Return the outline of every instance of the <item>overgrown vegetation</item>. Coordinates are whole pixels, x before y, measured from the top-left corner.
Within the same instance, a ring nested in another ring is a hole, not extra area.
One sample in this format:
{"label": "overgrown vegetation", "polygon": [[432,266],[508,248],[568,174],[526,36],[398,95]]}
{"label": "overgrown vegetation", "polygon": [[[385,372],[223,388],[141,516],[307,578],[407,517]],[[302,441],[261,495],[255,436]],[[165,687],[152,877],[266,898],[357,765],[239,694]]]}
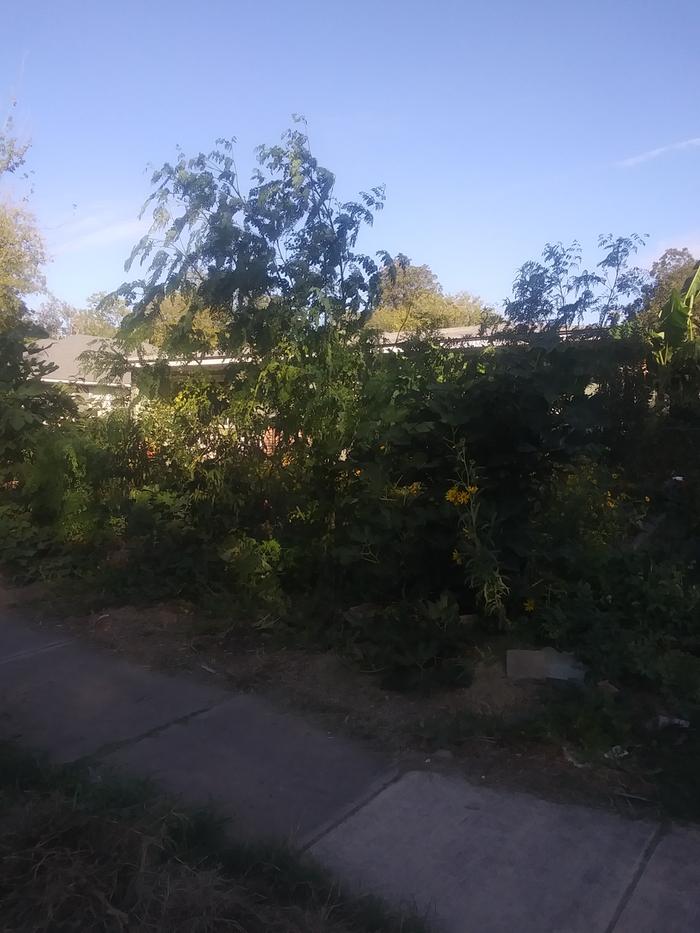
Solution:
{"label": "overgrown vegetation", "polygon": [[[694,301],[700,282],[697,271],[671,292],[654,318],[647,311],[661,296],[630,263],[640,238],[601,238],[603,257],[594,273],[581,271],[578,249],[550,245],[540,262],[522,267],[506,310],[511,322],[483,347],[448,348],[426,333],[384,353],[369,322],[389,283],[405,284],[406,263],[359,253],[357,236],[384,202],[380,187],[349,203],[336,200],[333,175],[314,160],[304,133],[296,130],[278,146],[262,147],[252,189],[244,191],[227,141],[208,154],[166,165],[154,175],[154,227],[133,252],[147,272],[119,290],[130,310],[121,324],[118,341],[92,364],[117,372],[146,340],[159,347],[156,360],[141,358],[133,402],[104,416],[79,415],[66,396],[46,385],[21,323],[0,333],[2,374],[0,537],[4,567],[18,580],[76,575],[98,589],[142,600],[176,596],[236,608],[237,618],[345,652],[396,687],[467,682],[466,651],[478,640],[504,631],[534,645],[546,643],[576,652],[596,676],[655,691],[674,704],[700,700],[697,555],[700,478],[692,453],[697,442],[700,375]],[[214,351],[230,360],[222,378],[177,375],[167,358],[195,360]],[[593,314],[601,326],[562,335],[561,330]]]}
{"label": "overgrown vegetation", "polygon": [[240,931],[244,933],[376,933],[383,931],[410,933],[427,929],[419,919],[392,914],[374,899],[347,897],[313,861],[289,850],[231,841],[224,833],[224,825],[213,813],[185,811],[147,785],[101,778],[78,768],[54,768],[5,743],[0,746],[0,907],[5,931],[147,931]]}

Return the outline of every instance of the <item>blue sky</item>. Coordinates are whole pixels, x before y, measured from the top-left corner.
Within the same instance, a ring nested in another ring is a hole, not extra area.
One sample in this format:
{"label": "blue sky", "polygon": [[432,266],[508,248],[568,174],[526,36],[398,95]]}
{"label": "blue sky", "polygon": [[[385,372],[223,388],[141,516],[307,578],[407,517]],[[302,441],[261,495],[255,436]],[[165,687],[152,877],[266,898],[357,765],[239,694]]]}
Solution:
{"label": "blue sky", "polygon": [[599,232],[650,234],[645,263],[669,246],[688,246],[700,252],[700,217],[697,210],[700,169],[700,3],[696,0],[429,0],[295,0],[200,0],[199,4],[177,0],[29,0],[14,6],[0,64],[0,107],[17,98],[16,123],[22,137],[31,139],[34,188],[31,202],[54,258],[46,271],[50,289],[61,298],[80,305],[91,292],[112,289],[124,279],[123,262],[142,229],[136,215],[150,188],[147,167],[173,157],[176,143],[194,154],[225,134],[239,138],[239,164],[251,165],[254,145],[276,140],[295,112],[306,115],[315,154],[337,174],[339,194],[346,197],[375,184],[386,184],[387,206],[361,244],[368,252],[384,247],[430,265],[448,290],[468,289],[495,303],[507,295],[516,268],[549,241],[578,239],[592,248]]}

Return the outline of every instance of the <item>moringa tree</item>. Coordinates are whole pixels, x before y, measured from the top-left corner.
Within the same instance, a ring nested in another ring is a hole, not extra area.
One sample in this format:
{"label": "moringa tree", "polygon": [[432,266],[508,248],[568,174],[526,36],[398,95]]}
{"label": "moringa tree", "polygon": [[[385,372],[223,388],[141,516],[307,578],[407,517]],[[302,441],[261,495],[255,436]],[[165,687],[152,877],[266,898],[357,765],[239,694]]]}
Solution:
{"label": "moringa tree", "polygon": [[[313,157],[305,131],[289,130],[279,146],[259,146],[251,187],[245,191],[233,155],[234,140],[219,139],[213,152],[188,158],[180,152],[176,163],[166,163],[153,176],[154,189],[143,210],[152,209],[153,224],[149,233],[137,244],[126,266],[128,272],[136,261],[147,268],[144,276],[119,288],[118,292],[132,307],[119,333],[127,341],[137,343],[160,332],[164,352],[181,354],[193,348],[193,325],[204,311],[217,322],[216,348],[225,352],[247,346],[264,352],[298,328],[357,330],[371,314],[379,292],[381,264],[392,266],[388,256],[381,253],[381,263],[356,250],[361,226],[373,222],[373,213],[383,207],[384,189],[377,187],[361,193],[357,201],[340,201],[335,194],[335,177]],[[159,328],[159,322],[175,298],[184,308],[177,327]]]}
{"label": "moringa tree", "polygon": [[614,237],[610,234],[599,236],[598,245],[604,254],[592,272],[581,268],[581,248],[577,241],[566,247],[562,243],[546,244],[540,261],[528,261],[518,270],[513,286],[513,296],[505,301],[504,308],[506,316],[513,325],[529,328],[565,328],[587,321],[606,327],[628,317],[641,307],[644,286],[647,279],[645,272],[630,265],[631,259],[644,242],[644,238],[636,234],[626,237]]}

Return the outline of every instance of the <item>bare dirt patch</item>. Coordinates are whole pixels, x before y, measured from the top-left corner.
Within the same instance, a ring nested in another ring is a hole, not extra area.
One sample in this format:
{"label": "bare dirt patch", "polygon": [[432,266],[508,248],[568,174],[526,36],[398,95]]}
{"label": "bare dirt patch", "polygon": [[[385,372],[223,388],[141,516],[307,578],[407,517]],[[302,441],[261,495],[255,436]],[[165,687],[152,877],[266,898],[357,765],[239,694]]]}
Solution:
{"label": "bare dirt patch", "polygon": [[382,688],[377,677],[362,673],[352,662],[332,653],[279,647],[263,632],[208,619],[188,604],[170,603],[146,607],[124,606],[70,613],[70,601],[49,601],[42,586],[22,589],[0,589],[0,606],[18,609],[37,626],[59,628],[121,654],[145,666],[167,671],[185,671],[204,679],[214,678],[234,691],[263,693],[279,704],[302,712],[327,729],[363,738],[410,767],[456,769],[476,783],[525,790],[549,799],[612,807],[632,816],[652,812],[645,801],[650,787],[639,778],[612,767],[581,763],[566,748],[517,736],[517,730],[503,730],[539,713],[540,695],[537,685],[511,682],[506,676],[498,651],[477,653],[470,687],[436,691],[427,695],[397,693]]}

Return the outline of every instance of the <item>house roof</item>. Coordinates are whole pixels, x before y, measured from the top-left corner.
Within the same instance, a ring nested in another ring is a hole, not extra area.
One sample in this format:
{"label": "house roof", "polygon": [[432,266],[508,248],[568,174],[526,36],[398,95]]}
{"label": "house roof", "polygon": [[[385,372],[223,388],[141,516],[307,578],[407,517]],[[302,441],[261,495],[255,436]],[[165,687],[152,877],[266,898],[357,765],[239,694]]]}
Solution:
{"label": "house roof", "polygon": [[[113,344],[113,340],[82,334],[73,334],[66,337],[37,340],[36,344],[42,349],[41,358],[56,368],[45,377],[43,381],[73,385],[93,386],[104,385],[114,387],[131,385],[131,374],[127,373],[120,379],[108,382],[98,377],[80,357],[87,351],[96,351],[103,347],[109,349]],[[224,367],[240,360],[223,354],[213,354],[190,359],[167,359],[168,366],[183,370]],[[446,328],[438,332],[445,342],[454,344],[480,342],[484,339],[480,326]],[[144,342],[139,353],[133,352],[128,357],[129,362],[135,370],[145,363],[152,363],[160,358],[160,350]],[[381,333],[381,343],[388,348],[409,339],[411,335],[405,332]]]}
{"label": "house roof", "polygon": [[[82,334],[76,334],[61,338],[40,340],[35,343],[41,348],[43,361],[55,365],[55,370],[45,377],[43,381],[75,385],[93,386],[102,385],[114,387],[122,386],[126,388],[131,385],[131,373],[127,373],[117,381],[107,382],[94,374],[80,357],[84,352],[113,347],[113,341],[108,338],[99,338]],[[496,327],[485,333],[480,325],[462,327],[442,328],[436,332],[447,346],[476,346],[503,339],[502,328]],[[167,359],[167,366],[185,371],[198,368],[222,368],[240,360],[244,357],[235,358],[221,354],[212,354],[191,359]],[[134,369],[159,359],[158,349],[144,342],[138,354],[134,353],[127,358]],[[385,332],[379,336],[385,352],[397,349],[400,344],[411,338],[412,334],[407,332]],[[573,328],[568,331],[559,331],[564,339],[574,336],[589,337],[600,333],[600,328]]]}
{"label": "house roof", "polygon": [[106,382],[94,374],[80,357],[85,351],[96,351],[105,346],[109,347],[112,343],[109,339],[80,334],[75,334],[64,337],[37,340],[36,345],[43,351],[38,356],[40,360],[56,367],[42,381],[76,385],[94,386],[96,385],[127,386],[131,383],[129,374],[116,381]]}
{"label": "house roof", "polygon": [[[469,326],[441,328],[435,332],[444,343],[451,344],[479,343],[488,342],[492,338],[494,330],[484,331],[483,326],[478,324]],[[410,331],[401,331],[399,332],[384,332],[380,334],[380,339],[383,345],[391,345],[409,340],[415,334]]]}

